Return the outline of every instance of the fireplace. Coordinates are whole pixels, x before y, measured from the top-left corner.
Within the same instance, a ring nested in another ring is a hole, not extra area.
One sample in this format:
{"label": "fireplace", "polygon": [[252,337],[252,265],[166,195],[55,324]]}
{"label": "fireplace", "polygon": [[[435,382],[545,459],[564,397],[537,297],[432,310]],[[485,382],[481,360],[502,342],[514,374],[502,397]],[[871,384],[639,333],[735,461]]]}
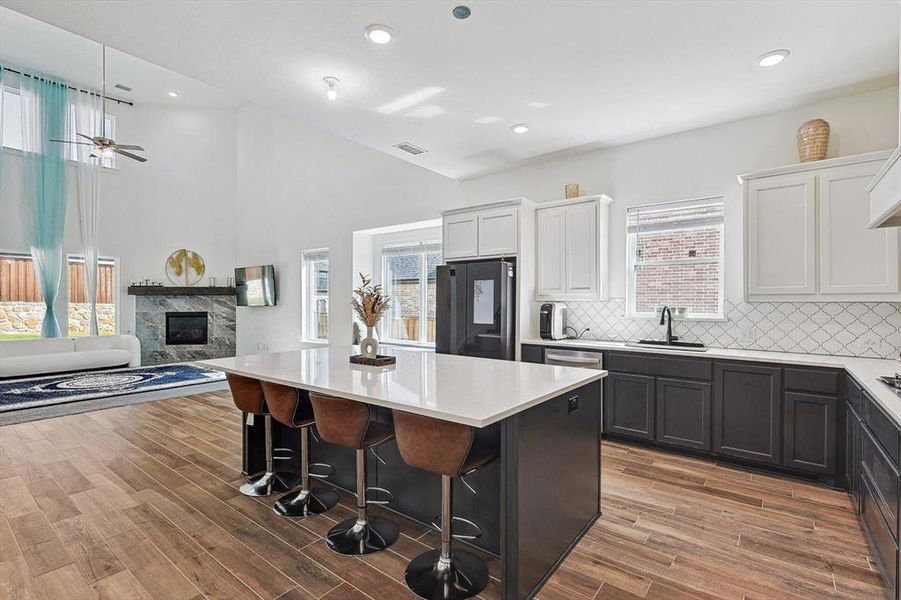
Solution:
{"label": "fireplace", "polygon": [[208,312],[166,312],[165,333],[165,345],[206,345],[208,340]]}

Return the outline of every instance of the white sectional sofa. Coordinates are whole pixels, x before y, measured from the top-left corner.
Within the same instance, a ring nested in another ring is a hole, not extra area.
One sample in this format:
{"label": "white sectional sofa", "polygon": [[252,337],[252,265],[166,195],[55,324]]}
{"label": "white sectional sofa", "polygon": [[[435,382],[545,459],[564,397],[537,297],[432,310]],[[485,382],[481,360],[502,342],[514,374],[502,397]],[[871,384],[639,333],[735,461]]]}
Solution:
{"label": "white sectional sofa", "polygon": [[137,337],[130,335],[88,336],[87,337],[0,341],[0,378],[19,377],[103,368],[140,366],[140,343]]}

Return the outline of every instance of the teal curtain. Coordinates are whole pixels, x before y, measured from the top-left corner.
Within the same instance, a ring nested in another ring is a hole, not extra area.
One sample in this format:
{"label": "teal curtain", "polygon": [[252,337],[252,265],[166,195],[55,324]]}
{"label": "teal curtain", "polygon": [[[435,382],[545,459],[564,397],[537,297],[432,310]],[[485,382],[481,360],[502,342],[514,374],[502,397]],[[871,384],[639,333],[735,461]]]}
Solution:
{"label": "teal curtain", "polygon": [[46,307],[46,311],[42,326],[42,337],[54,338],[62,336],[55,311],[55,305],[65,262],[63,247],[66,212],[66,172],[64,158],[65,144],[50,142],[49,139],[68,140],[66,129],[67,103],[67,85],[36,76],[30,77],[22,76],[20,80],[20,94],[22,99],[24,196],[32,258]]}

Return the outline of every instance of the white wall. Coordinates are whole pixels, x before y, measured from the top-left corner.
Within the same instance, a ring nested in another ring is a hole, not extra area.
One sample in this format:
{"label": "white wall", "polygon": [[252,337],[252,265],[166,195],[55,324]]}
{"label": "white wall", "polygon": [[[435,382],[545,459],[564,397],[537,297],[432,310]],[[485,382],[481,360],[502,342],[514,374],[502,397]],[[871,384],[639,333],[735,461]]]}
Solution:
{"label": "white wall", "polygon": [[[120,332],[134,332],[134,298],[125,294],[128,281],[149,278],[166,283],[164,263],[173,250],[184,247],[196,250],[204,258],[208,274],[222,281],[233,274],[236,227],[235,213],[236,111],[232,109],[203,109],[139,105],[132,107],[111,105],[107,108],[117,116],[117,142],[143,145],[148,162],[140,164],[127,158],[118,157],[118,170],[104,172],[102,183],[102,207],[100,229],[100,251],[102,255],[118,257],[120,267]],[[28,253],[28,244],[22,214],[21,155],[4,150],[0,194],[0,250]],[[70,253],[81,253],[76,198],[74,194],[75,171],[70,165],[70,189],[64,249]],[[63,303],[66,296],[65,281],[59,297]]]}
{"label": "white wall", "polygon": [[462,181],[461,192],[467,203],[477,203],[522,195],[537,202],[561,199],[566,183],[580,183],[584,194],[606,193],[616,200],[611,208],[610,248],[611,298],[622,298],[625,293],[625,208],[632,205],[725,194],[726,214],[726,297],[736,300],[742,296],[742,206],[736,174],[798,162],[795,134],[801,123],[817,116],[831,123],[830,157],[895,148],[898,128],[898,88],[891,88],[843,98],[631,144],[574,155]]}
{"label": "white wall", "polygon": [[439,210],[460,204],[457,182],[324,131],[306,123],[284,117],[258,105],[247,104],[238,109],[237,138],[237,216],[238,220],[237,263],[243,265],[274,263],[277,271],[278,307],[238,308],[238,354],[267,349],[274,351],[296,348],[300,340],[301,252],[306,249],[326,247],[330,249],[330,344],[349,344],[352,338],[350,299],[354,281],[352,241],[353,231],[439,217]]}

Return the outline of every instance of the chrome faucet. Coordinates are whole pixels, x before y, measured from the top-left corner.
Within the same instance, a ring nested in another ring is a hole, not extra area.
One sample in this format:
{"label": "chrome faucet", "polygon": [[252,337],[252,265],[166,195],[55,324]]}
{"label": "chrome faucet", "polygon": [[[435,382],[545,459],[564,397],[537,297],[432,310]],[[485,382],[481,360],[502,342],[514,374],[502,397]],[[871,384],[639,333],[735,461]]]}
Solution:
{"label": "chrome faucet", "polygon": [[678,340],[678,336],[673,336],[672,331],[672,315],[670,310],[668,306],[664,306],[661,312],[660,324],[661,326],[665,324],[667,325],[666,339],[666,343],[670,345],[673,341]]}

